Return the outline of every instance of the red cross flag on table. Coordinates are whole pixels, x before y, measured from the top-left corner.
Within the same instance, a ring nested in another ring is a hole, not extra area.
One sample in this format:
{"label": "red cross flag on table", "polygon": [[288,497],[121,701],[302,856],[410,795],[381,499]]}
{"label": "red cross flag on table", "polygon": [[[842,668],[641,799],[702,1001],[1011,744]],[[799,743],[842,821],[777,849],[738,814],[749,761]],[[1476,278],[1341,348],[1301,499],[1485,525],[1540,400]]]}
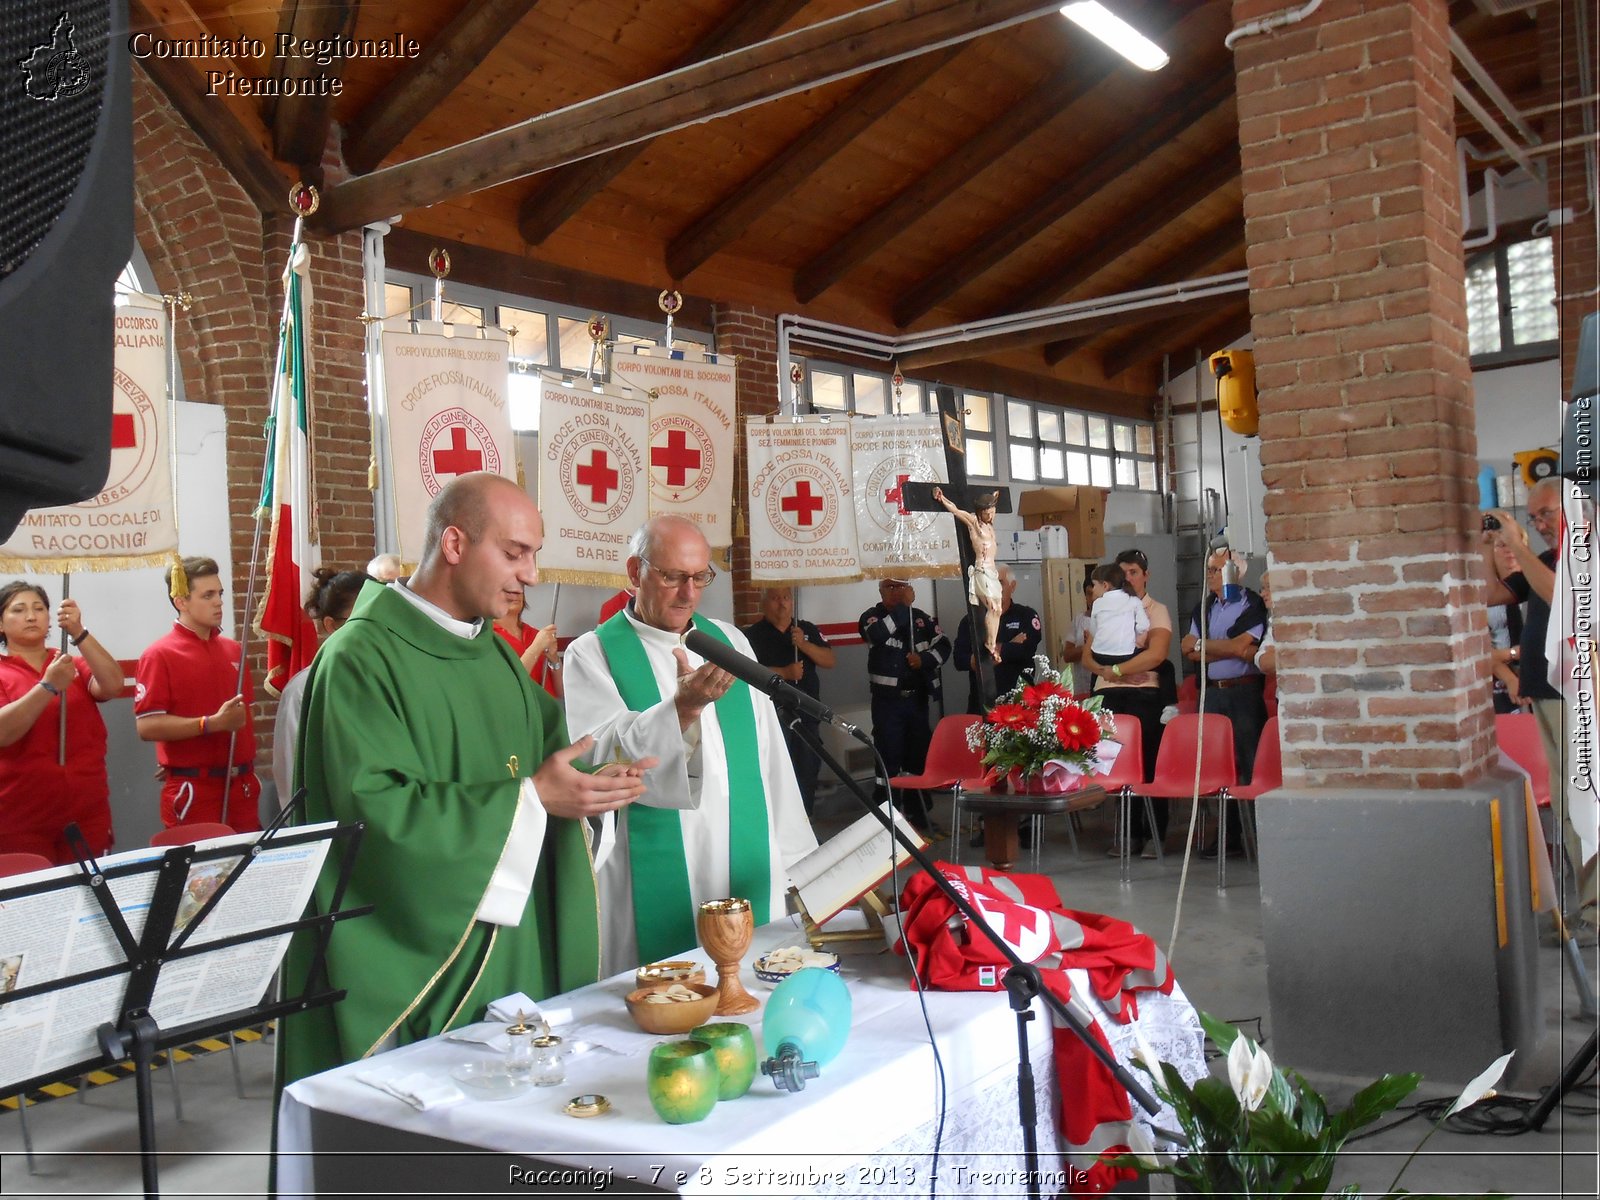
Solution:
{"label": "red cross flag on table", "polygon": [[849,433],[845,422],[806,418],[802,420],[750,418],[746,428],[749,489],[746,498],[751,545],[751,582],[764,585],[824,584],[855,581],[861,577],[857,547],[855,510],[852,492]]}
{"label": "red cross flag on table", "polygon": [[627,541],[650,515],[647,459],[650,423],[648,401],[644,393],[580,381],[570,384],[547,375],[542,384],[538,473],[539,506],[543,515],[545,540],[538,560],[541,580],[616,588],[626,586]]}
{"label": "red cross flag on table", "polygon": [[507,403],[509,384],[508,341],[501,330],[418,322],[416,329],[384,329],[381,338],[389,471],[393,489],[398,554],[406,563],[420,560],[427,505],[442,488],[457,476],[485,470],[514,480],[517,476],[515,445]]}
{"label": "red cross flag on table", "polygon": [[909,510],[904,503],[903,488],[907,482],[947,483],[938,414],[920,414],[911,416],[854,417],[850,421],[852,466],[862,574],[869,578],[956,577],[960,575],[960,553],[955,541],[955,524],[932,512]]}
{"label": "red cross flag on table", "polygon": [[661,347],[616,347],[611,362],[613,380],[634,387],[641,396],[650,395],[649,508],[651,515],[676,514],[695,520],[714,549],[731,545],[735,397],[735,361],[727,355],[707,355],[697,351],[668,351]]}
{"label": "red cross flag on table", "polygon": [[0,571],[10,574],[44,575],[80,571],[110,571],[169,564],[177,554],[178,541],[171,465],[171,414],[167,391],[168,317],[157,296],[126,295],[115,311],[111,455],[106,485],[96,497],[72,505],[35,509],[26,512],[9,540],[0,545]]}

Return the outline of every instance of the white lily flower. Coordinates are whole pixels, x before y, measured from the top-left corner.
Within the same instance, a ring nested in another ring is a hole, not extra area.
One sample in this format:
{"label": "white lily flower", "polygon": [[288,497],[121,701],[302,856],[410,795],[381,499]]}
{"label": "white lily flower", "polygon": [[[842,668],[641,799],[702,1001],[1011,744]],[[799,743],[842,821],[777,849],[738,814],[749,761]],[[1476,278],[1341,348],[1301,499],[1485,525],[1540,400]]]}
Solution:
{"label": "white lily flower", "polygon": [[1160,1058],[1136,1023],[1132,1029],[1135,1043],[1134,1056],[1159,1080],[1164,1080]]}
{"label": "white lily flower", "polygon": [[1273,1077],[1272,1063],[1266,1052],[1242,1035],[1236,1039],[1228,1055],[1228,1068],[1230,1085],[1242,1108],[1248,1111],[1255,1111],[1260,1107],[1270,1087]]}
{"label": "white lily flower", "polygon": [[1495,1094],[1494,1090],[1515,1052],[1512,1051],[1497,1059],[1468,1084],[1446,1114],[1445,1120]]}

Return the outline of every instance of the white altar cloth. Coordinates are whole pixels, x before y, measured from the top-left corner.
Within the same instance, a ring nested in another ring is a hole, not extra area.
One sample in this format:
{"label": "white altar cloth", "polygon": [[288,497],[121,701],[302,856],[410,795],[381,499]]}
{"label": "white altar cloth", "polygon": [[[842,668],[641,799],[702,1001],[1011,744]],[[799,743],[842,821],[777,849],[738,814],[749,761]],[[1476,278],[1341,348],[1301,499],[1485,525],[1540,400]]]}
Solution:
{"label": "white altar cloth", "polygon": [[[851,1033],[842,1053],[798,1094],[781,1093],[762,1075],[744,1098],[719,1104],[703,1123],[675,1126],[660,1121],[646,1099],[644,1055],[624,1056],[596,1049],[569,1058],[566,1083],[505,1101],[471,1101],[423,1113],[357,1080],[360,1062],[299,1081],[285,1090],[279,1111],[279,1196],[315,1195],[316,1153],[344,1147],[314,1140],[314,1115],[334,1114],[379,1127],[397,1150],[419,1135],[474,1150],[583,1171],[623,1192],[676,1192],[684,1196],[897,1195],[926,1191],[939,1109],[934,1054],[904,957],[845,952],[842,971],[854,1003]],[[929,992],[925,1004],[946,1077],[945,1129],[940,1162],[940,1190],[953,1195],[1025,1194],[1016,1094],[1017,1028],[1005,993]],[[1143,994],[1137,1025],[1158,1054],[1192,1078],[1204,1072],[1202,1034],[1194,1011],[1175,984],[1172,995]],[[1035,1078],[1042,1169],[1066,1176],[1056,1132],[1050,1013],[1036,1000],[1028,1037]],[[549,1010],[571,1009],[574,1023],[633,1026],[622,999],[633,986],[631,971],[545,1003]],[[438,1038],[388,1051],[382,1059],[397,1070],[447,1073],[463,1062],[494,1057],[488,1048]],[[742,977],[751,994],[764,1000],[772,988],[755,980],[747,964],[766,950],[803,941],[797,920],[787,916],[758,930]],[[574,1119],[561,1112],[566,1100],[583,1093],[603,1093],[614,1108],[600,1118]],[[1107,1021],[1103,1027],[1119,1059],[1131,1061],[1134,1028]],[[1094,1005],[1085,974],[1072,971],[1072,987]],[[506,1191],[528,1192],[530,1179],[506,1179]],[[762,1055],[759,1010],[741,1018],[752,1025]],[[1170,1111],[1155,1123],[1177,1127]],[[596,1190],[567,1179],[572,1192]]]}

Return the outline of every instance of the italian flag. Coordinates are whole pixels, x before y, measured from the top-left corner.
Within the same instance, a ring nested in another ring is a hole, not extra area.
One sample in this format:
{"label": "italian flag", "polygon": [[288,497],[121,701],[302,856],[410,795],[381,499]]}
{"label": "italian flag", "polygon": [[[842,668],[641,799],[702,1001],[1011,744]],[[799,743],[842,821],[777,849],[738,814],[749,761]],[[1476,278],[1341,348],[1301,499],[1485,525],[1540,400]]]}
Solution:
{"label": "italian flag", "polygon": [[264,475],[259,511],[271,518],[267,581],[255,625],[267,641],[267,689],[276,696],[291,677],[309,665],[317,647],[317,630],[304,611],[315,570],[322,564],[314,511],[310,444],[311,412],[306,317],[310,309],[310,256],[305,244],[297,241],[284,274],[286,298],[269,426],[272,449]]}

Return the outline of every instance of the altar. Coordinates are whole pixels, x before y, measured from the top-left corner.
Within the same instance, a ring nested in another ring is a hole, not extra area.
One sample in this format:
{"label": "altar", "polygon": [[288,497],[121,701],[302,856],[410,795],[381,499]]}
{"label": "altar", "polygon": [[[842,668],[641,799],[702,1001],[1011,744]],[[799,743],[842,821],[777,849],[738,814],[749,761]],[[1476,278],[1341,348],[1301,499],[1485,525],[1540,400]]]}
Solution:
{"label": "altar", "polygon": [[[720,1103],[700,1124],[668,1126],[651,1109],[644,1090],[646,1053],[582,1047],[568,1058],[566,1083],[502,1101],[469,1101],[421,1111],[359,1080],[375,1066],[448,1078],[453,1067],[496,1056],[486,1047],[438,1037],[296,1082],[285,1090],[280,1106],[278,1184],[282,1198],[351,1192],[412,1194],[495,1193],[858,1196],[901,1195],[928,1191],[942,1106],[934,1053],[906,959],[895,954],[847,951],[841,968],[854,1003],[850,1037],[841,1054],[798,1094],[781,1093],[763,1076],[743,1098]],[[1022,1195],[1026,1189],[1016,1090],[1017,1034],[1005,993],[925,993],[926,1013],[945,1079],[938,1187],[951,1194]],[[1171,996],[1142,996],[1136,1027],[1156,1052],[1192,1077],[1204,1072],[1201,1030],[1194,1010],[1175,984]],[[631,971],[540,1004],[561,1032],[614,1028],[619,1045],[637,1033],[623,1002],[634,985]],[[1046,1195],[1068,1186],[1070,1168],[1059,1151],[1050,1013],[1037,1001],[1029,1027]],[[742,978],[751,994],[765,1001],[772,987],[756,980],[748,963],[771,948],[805,942],[798,918],[786,917],[758,929]],[[602,1116],[579,1120],[562,1111],[568,1101],[584,1093],[604,1094],[612,1108]],[[1118,1058],[1131,1062],[1135,1027],[1106,1020],[1102,1026]],[[1095,1006],[1083,972],[1072,971],[1073,991]],[[745,1017],[760,1043],[760,1010]],[[1170,1111],[1155,1124],[1177,1127]]]}

